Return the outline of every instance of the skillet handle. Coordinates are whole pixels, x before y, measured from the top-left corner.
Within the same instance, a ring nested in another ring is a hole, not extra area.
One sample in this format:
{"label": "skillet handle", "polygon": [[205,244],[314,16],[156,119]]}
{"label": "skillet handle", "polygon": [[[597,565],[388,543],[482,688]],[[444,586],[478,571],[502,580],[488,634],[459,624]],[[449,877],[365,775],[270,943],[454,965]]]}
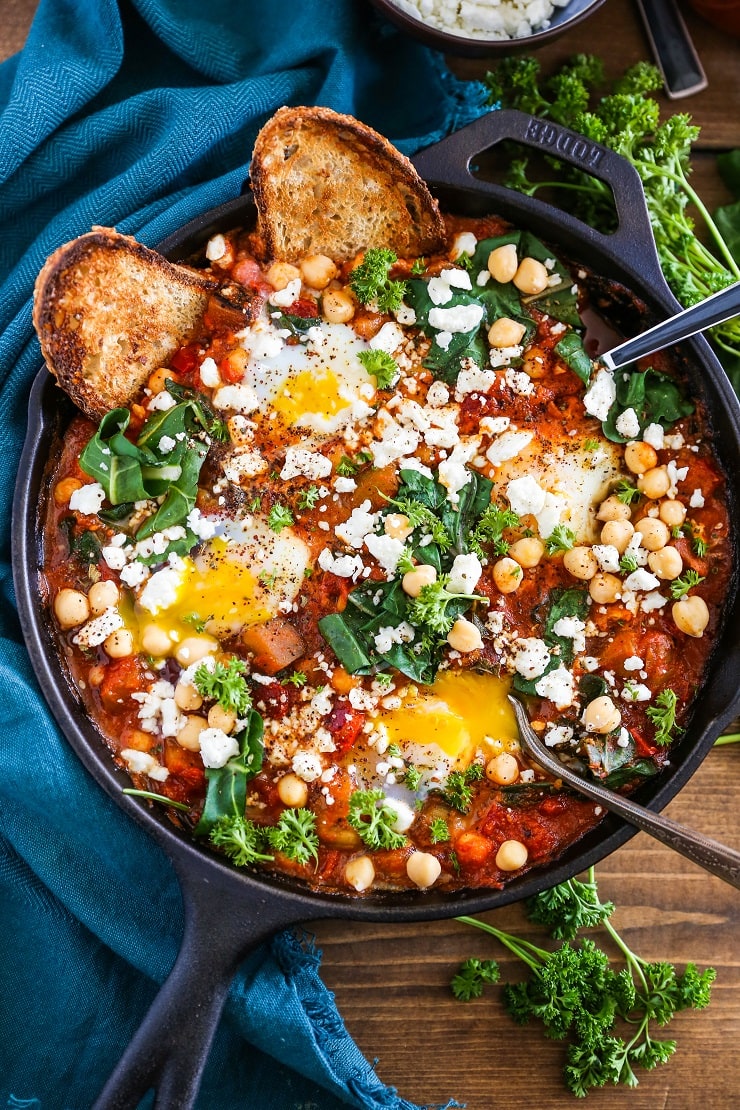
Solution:
{"label": "skillet handle", "polygon": [[[611,254],[618,254],[623,262],[648,285],[657,283],[664,291],[668,289],[659,261],[639,174],[631,163],[613,151],[557,124],[513,109],[493,110],[416,155],[412,160],[418,172],[429,182],[463,189],[475,186],[476,192],[488,194],[493,200],[510,201],[513,193],[523,211],[565,229],[582,241],[586,240]],[[599,232],[557,208],[498,184],[482,181],[471,172],[471,162],[478,155],[507,138],[565,162],[606,184],[613,193],[618,219],[618,229],[609,236]]]}
{"label": "skillet handle", "polygon": [[272,891],[268,897],[254,896],[248,904],[249,918],[245,918],[245,891],[228,889],[213,883],[213,869],[192,854],[184,867],[173,859],[181,885],[185,912],[185,927],[181,946],[172,970],[95,1103],[92,1110],[136,1110],[143,1096],[151,1089],[156,1091],[154,1110],[189,1110],[193,1106],[233,975],[247,954],[280,929],[319,914],[302,905],[298,909]]}

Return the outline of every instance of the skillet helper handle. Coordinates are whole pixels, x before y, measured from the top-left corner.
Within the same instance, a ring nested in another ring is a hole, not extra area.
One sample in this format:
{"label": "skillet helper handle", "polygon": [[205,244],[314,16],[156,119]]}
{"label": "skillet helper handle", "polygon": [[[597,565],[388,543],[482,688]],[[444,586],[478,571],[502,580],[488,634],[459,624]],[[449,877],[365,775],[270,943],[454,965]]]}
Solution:
{"label": "skillet helper handle", "polygon": [[562,126],[514,109],[493,110],[416,155],[412,160],[417,171],[429,182],[465,189],[474,185],[478,194],[482,191],[489,194],[493,202],[511,197],[512,191],[504,186],[482,181],[471,172],[471,162],[477,156],[502,141],[511,140],[567,163],[606,184],[612,190],[619,226],[614,233],[607,235],[597,231],[568,214],[525,194],[516,193],[519,205],[541,219],[544,213],[580,239],[595,243],[608,252],[621,255],[645,284],[655,283],[666,289],[666,284],[659,261],[639,174],[632,164],[612,150]]}
{"label": "skillet helper handle", "polygon": [[263,902],[257,896],[245,912],[245,895],[214,888],[211,874],[191,856],[186,868],[177,867],[185,906],[185,925],[182,943],[173,968],[94,1105],[93,1110],[135,1110],[148,1090],[155,1089],[155,1110],[192,1110],[233,975],[247,954],[280,929],[306,917],[305,909],[300,915],[273,896]]}

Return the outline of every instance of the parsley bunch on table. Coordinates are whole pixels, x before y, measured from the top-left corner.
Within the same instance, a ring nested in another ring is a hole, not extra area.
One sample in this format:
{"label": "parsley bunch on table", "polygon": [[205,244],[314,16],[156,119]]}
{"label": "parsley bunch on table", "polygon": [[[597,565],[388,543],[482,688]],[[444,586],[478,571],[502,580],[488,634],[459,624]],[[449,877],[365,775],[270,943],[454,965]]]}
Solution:
{"label": "parsley bunch on table", "polygon": [[[492,102],[554,121],[612,149],[629,160],[640,174],[663,273],[677,298],[687,307],[740,279],[740,151],[720,156],[719,169],[737,201],[712,216],[690,183],[690,154],[700,131],[685,113],[675,114],[661,122],[659,102],[651,95],[662,86],[658,68],[643,61],[634,65],[607,90],[601,59],[579,54],[546,80],[540,80],[540,64],[533,57],[508,57],[486,78]],[[552,175],[548,181],[531,181],[529,157],[513,158],[506,184],[530,195],[547,186],[564,191],[570,211],[594,228],[607,232],[614,230],[615,216],[610,186],[556,158],[546,158]],[[736,389],[740,392],[740,318],[713,328],[712,337],[719,356]],[[713,246],[711,250],[696,239],[694,214],[703,222]]]}
{"label": "parsley bunch on table", "polygon": [[[488,932],[529,967],[529,977],[521,982],[504,986],[503,995],[506,1008],[518,1024],[541,1021],[546,1036],[568,1042],[564,1076],[566,1085],[578,1098],[609,1083],[633,1087],[639,1084],[635,1068],[650,1069],[667,1062],[676,1049],[676,1041],[655,1036],[654,1026],[665,1027],[679,1010],[704,1008],[709,1004],[711,986],[716,974],[712,967],[701,972],[690,962],[680,975],[672,964],[664,961],[648,962],[632,951],[610,921],[614,905],[601,901],[592,867],[585,882],[574,878],[528,900],[527,910],[530,920],[547,928],[552,937],[563,942],[554,952],[504,932],[477,918],[461,917],[457,920]],[[499,974],[495,960],[474,958],[465,961],[451,983],[454,995],[463,1002],[480,996],[486,984],[498,982]],[[625,966],[615,972],[606,953],[593,939],[578,936],[582,929],[602,927],[624,957]]]}

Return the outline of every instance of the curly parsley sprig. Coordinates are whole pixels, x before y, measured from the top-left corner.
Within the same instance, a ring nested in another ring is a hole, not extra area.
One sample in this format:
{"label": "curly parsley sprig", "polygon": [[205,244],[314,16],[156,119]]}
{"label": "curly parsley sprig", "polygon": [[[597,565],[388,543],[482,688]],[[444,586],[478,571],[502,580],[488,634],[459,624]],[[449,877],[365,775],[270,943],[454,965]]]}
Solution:
{"label": "curly parsley sprig", "polygon": [[398,260],[394,251],[383,248],[371,248],[365,252],[362,263],[350,272],[350,285],[361,304],[368,305],[375,301],[380,312],[390,313],[396,311],[400,306],[406,291],[406,282],[389,279],[389,272]]}
{"label": "curly parsley sprig", "polygon": [[[635,1068],[651,1069],[667,1061],[676,1049],[676,1041],[655,1038],[652,1025],[666,1026],[681,1009],[702,1009],[709,1005],[711,986],[716,974],[711,967],[702,972],[689,962],[681,975],[668,961],[648,962],[631,950],[610,920],[613,904],[599,899],[593,867],[585,883],[574,878],[527,901],[529,919],[544,926],[563,944],[552,952],[473,917],[461,917],[456,920],[488,932],[529,967],[529,977],[522,982],[504,985],[504,1002],[513,1019],[521,1025],[539,1019],[548,1037],[568,1041],[564,1078],[567,1086],[578,1098],[609,1083],[634,1087],[638,1082]],[[452,982],[453,992],[461,1001],[480,996],[486,982],[496,982],[496,961],[466,960]],[[613,971],[607,953],[591,939],[581,938],[576,946],[571,944],[581,929],[601,926],[622,954],[626,965],[618,972]]]}

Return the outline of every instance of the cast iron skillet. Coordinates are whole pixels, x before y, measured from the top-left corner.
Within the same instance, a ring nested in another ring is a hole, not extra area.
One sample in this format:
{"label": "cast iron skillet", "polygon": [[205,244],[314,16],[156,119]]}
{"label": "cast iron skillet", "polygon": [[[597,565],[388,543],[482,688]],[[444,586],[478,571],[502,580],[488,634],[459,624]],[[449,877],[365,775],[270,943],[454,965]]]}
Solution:
{"label": "cast iron skillet", "polygon": [[[247,953],[281,927],[325,917],[412,922],[476,913],[529,896],[585,869],[623,844],[635,831],[611,815],[564,854],[555,866],[514,879],[502,891],[438,892],[374,892],[362,897],[313,892],[286,877],[239,871],[174,827],[161,810],[121,793],[129,778],[116,767],[60,663],[48,614],[39,598],[38,572],[42,563],[39,508],[48,487],[47,462],[72,413],[45,369],[40,371],[31,390],[29,428],[15,493],[13,555],[15,586],[25,638],[34,669],[52,712],[83,764],[115,801],[148,831],[170,857],[181,885],[185,911],[184,937],[174,967],[95,1105],[98,1110],[133,1108],[148,1090],[155,1088],[157,1110],[185,1110],[192,1106],[232,976]],[[415,164],[447,210],[475,216],[493,212],[532,231],[601,275],[621,281],[643,298],[658,319],[678,308],[662,277],[638,177],[632,166],[611,152],[557,126],[511,111],[495,111],[418,155]],[[615,235],[605,236],[537,200],[476,179],[470,171],[471,159],[506,137],[557,155],[612,186],[620,224]],[[722,631],[712,659],[708,680],[697,698],[691,726],[675,750],[670,767],[635,791],[635,798],[659,811],[683,786],[737,710],[740,661],[736,567]],[[727,475],[740,474],[740,411],[736,397],[706,341],[699,336],[685,345],[694,363],[692,390],[706,401],[719,453]],[[251,196],[244,196],[200,217],[160,245],[170,258],[187,258],[217,231],[251,222],[255,211]],[[736,494],[729,488],[732,518],[737,519]],[[182,1035],[182,1012],[187,1008],[187,1036]]]}

